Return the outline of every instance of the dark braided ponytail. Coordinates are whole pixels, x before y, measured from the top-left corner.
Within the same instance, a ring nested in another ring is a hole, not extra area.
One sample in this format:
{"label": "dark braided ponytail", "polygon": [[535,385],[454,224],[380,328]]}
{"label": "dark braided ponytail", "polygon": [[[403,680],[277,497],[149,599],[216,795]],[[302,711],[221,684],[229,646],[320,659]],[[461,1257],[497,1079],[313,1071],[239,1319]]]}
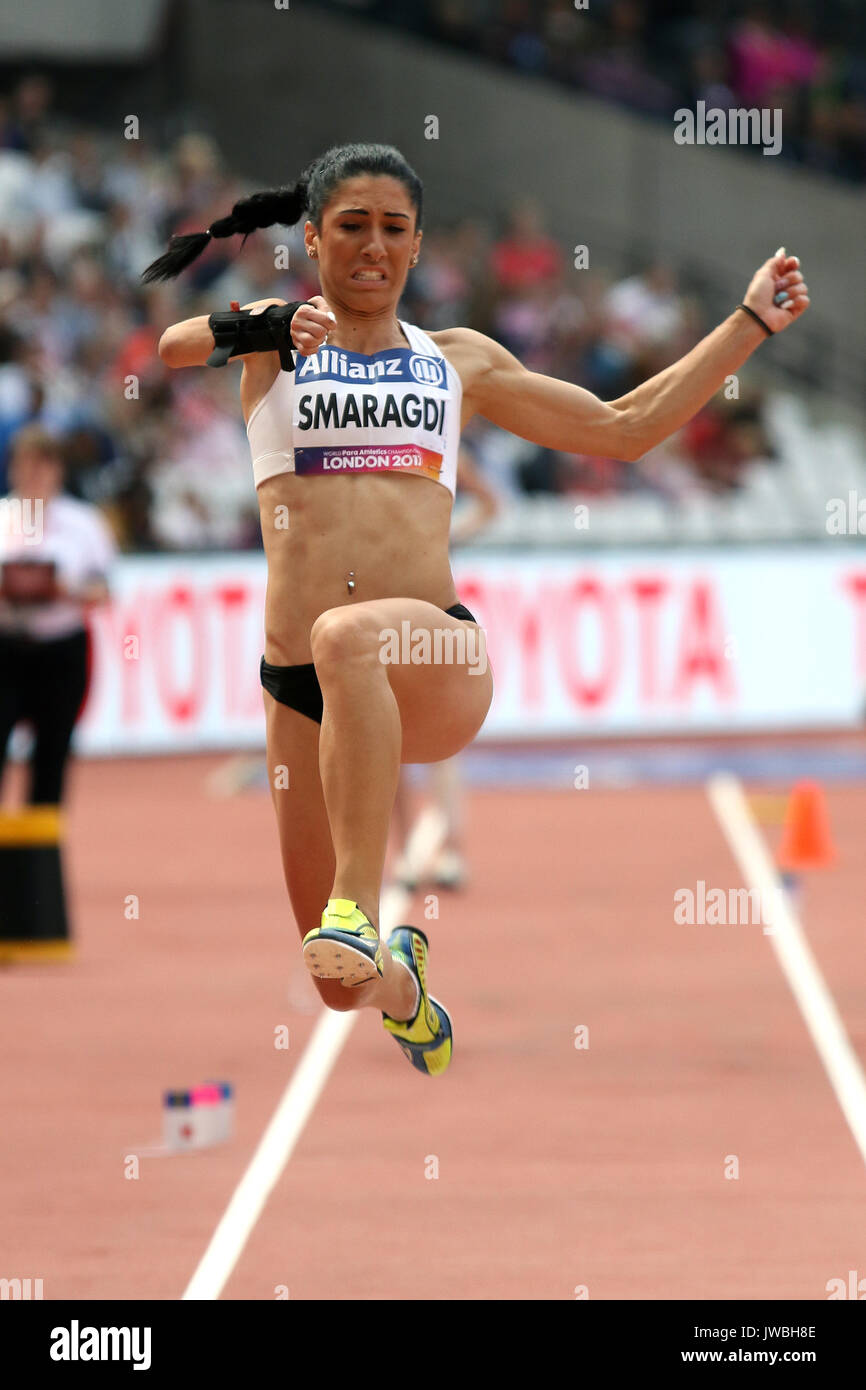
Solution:
{"label": "dark braided ponytail", "polygon": [[359,173],[394,177],[406,187],[416,213],[416,228],[421,229],[423,186],[418,176],[398,150],[391,146],[368,143],[357,143],[332,147],[311,163],[294,186],[256,193],[236,203],[228,216],[219,219],[205,232],[171,237],[168,250],[143,271],[142,280],[146,283],[174,278],[204,251],[211,239],[243,234],[245,240],[252,231],[276,224],[294,227],[306,209],[311,221],[320,228],[323,210],[342,181]]}
{"label": "dark braided ponytail", "polygon": [[167,251],[148,266],[141,276],[144,283],[173,279],[191,264],[206,248],[212,238],[224,238],[243,233],[244,243],[251,232],[276,224],[292,226],[299,220],[306,206],[307,188],[307,176],[302,176],[295,186],[256,193],[235,203],[230,214],[215,221],[207,231],[171,237]]}

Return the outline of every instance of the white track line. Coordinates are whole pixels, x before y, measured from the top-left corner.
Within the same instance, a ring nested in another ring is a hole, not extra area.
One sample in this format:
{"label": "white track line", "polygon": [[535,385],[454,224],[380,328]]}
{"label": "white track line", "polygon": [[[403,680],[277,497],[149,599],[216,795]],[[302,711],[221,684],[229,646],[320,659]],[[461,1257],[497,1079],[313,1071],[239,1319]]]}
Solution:
{"label": "white track line", "polygon": [[[324,1008],[269,1124],[208,1245],[181,1299],[186,1300],[216,1300],[222,1292],[268,1199],[288,1161],[358,1016],[356,1012],[339,1013]],[[445,827],[440,813],[430,807],[419,816],[407,843],[407,858],[420,875],[443,842]],[[390,885],[383,890],[380,907],[380,935],[385,938],[403,920],[412,896],[399,886]]]}
{"label": "white track line", "polygon": [[765,841],[752,816],[742,785],[736,777],[720,773],[707,781],[707,795],[748,887],[757,890],[765,917],[772,929],[768,935],[782,970],[794,996],[864,1162],[866,1158],[866,1080],[834,1002],[800,924],[784,892],[780,892],[780,879]]}

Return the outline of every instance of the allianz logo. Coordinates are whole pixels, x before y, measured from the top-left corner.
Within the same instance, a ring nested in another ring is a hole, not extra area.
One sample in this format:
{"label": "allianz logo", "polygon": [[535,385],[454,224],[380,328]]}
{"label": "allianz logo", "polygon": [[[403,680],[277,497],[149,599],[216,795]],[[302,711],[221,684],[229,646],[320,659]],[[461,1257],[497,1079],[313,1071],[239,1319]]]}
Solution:
{"label": "allianz logo", "polygon": [[340,349],[323,346],[319,352],[308,358],[299,357],[299,364],[296,370],[296,380],[303,383],[312,378],[342,378],[351,381],[375,381],[381,379],[406,380],[407,373],[418,383],[430,386],[444,386],[446,381],[445,363],[442,359],[419,353],[410,353],[408,349],[399,349],[389,354],[388,350],[367,357]]}
{"label": "allianz logo", "polygon": [[420,383],[437,386],[443,384],[445,377],[443,363],[438,359],[419,354],[413,354],[409,361],[409,369],[414,379]]}

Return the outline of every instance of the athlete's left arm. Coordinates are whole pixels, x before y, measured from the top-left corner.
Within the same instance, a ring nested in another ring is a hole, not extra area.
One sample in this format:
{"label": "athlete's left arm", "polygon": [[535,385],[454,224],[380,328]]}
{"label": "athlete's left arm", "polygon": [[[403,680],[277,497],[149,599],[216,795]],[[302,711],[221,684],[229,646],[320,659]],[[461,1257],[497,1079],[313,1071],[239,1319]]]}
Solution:
{"label": "athlete's left arm", "polygon": [[[545,447],[566,452],[582,452],[633,462],[680,428],[699,411],[765,339],[764,329],[742,310],[736,310],[682,358],[619,399],[606,403],[579,386],[530,371],[503,347],[483,335],[465,329],[461,335],[469,356],[468,403],[483,417],[514,434]],[[810,303],[797,258],[786,256],[783,249],[758,269],[743,300],[775,333],[781,331],[804,312]],[[787,302],[776,306],[775,296],[787,290]]]}

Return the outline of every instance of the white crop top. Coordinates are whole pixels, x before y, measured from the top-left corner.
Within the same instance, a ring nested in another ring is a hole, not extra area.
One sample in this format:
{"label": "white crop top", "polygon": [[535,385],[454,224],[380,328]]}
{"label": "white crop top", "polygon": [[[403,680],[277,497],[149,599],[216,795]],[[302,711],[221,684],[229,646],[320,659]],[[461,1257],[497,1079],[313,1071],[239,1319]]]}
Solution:
{"label": "white crop top", "polygon": [[296,353],[295,372],[280,371],[266,394],[256,405],[247,424],[256,487],[277,474],[320,475],[365,471],[398,470],[428,477],[444,485],[454,496],[460,432],[462,387],[459,375],[423,330],[399,320],[409,345],[367,355],[325,345],[310,358]]}

